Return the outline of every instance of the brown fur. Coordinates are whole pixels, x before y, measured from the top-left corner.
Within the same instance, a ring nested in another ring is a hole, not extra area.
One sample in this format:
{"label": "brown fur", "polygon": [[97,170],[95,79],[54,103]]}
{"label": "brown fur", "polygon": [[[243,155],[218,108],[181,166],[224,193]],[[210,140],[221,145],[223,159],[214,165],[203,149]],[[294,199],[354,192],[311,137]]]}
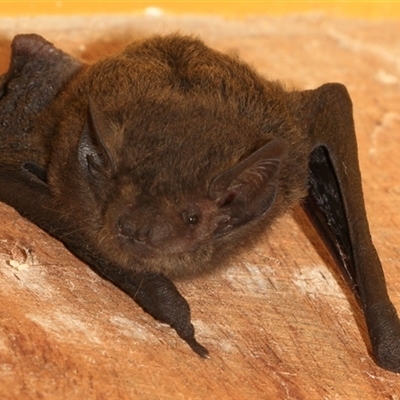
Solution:
{"label": "brown fur", "polygon": [[[99,248],[103,255],[128,269],[149,270],[173,276],[208,270],[228,261],[244,247],[254,242],[273,220],[304,195],[306,182],[308,142],[292,121],[288,103],[288,94],[279,83],[266,81],[243,62],[208,48],[200,40],[177,35],[162,37],[158,36],[132,44],[115,56],[85,67],[48,110],[37,129],[48,131],[47,140],[51,139],[51,158],[48,165],[48,177],[56,208],[63,210],[65,218],[74,220],[91,244]],[[276,137],[283,141],[286,153],[281,165],[278,190],[274,204],[265,214],[219,238],[214,237],[213,230],[221,211],[209,197],[209,187],[214,178],[239,162]],[[115,169],[113,176],[87,177],[77,159],[80,138],[88,118],[87,114],[89,99],[96,105],[109,128],[103,130],[102,139]],[[116,229],[116,220],[128,212],[135,226],[156,225],[159,232],[157,244],[142,246],[120,237]],[[195,228],[182,222],[181,213],[193,206],[200,207],[202,218]]]}

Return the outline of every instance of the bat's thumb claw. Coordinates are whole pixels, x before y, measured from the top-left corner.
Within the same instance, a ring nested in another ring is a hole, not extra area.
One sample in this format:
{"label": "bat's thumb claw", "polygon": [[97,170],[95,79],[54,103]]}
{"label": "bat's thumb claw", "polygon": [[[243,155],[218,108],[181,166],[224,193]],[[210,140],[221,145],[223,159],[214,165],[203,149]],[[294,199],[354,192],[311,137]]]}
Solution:
{"label": "bat's thumb claw", "polygon": [[193,351],[201,357],[206,359],[210,358],[208,350],[194,339],[192,340],[187,342]]}
{"label": "bat's thumb claw", "polygon": [[210,358],[210,355],[207,349],[202,345],[195,339],[193,339],[192,343],[188,343],[192,350],[202,358]]}
{"label": "bat's thumb claw", "polygon": [[209,353],[207,349],[198,342],[195,338],[195,333],[193,325],[189,322],[182,324],[182,326],[172,326],[177,332],[180,337],[187,343],[196,354],[203,358],[209,358]]}

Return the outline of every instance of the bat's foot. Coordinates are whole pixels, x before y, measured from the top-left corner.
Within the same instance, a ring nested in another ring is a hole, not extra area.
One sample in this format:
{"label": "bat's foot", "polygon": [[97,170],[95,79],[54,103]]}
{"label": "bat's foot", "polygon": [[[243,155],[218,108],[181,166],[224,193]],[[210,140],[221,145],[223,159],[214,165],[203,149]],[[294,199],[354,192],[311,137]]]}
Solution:
{"label": "bat's foot", "polygon": [[372,347],[373,356],[379,366],[393,372],[400,372],[400,321],[393,305],[391,303],[387,304],[379,304],[369,310],[367,314],[367,320]]}

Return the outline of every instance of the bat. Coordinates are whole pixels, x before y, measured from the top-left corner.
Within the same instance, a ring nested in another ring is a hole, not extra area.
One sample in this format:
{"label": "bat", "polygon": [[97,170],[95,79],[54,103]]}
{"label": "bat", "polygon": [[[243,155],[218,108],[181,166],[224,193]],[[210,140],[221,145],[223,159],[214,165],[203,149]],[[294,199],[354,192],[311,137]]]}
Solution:
{"label": "bat", "polygon": [[246,249],[258,242],[273,221],[296,204],[300,204],[326,245],[358,299],[365,317],[374,359],[383,368],[400,373],[400,323],[395,309],[388,296],[383,270],[371,238],[365,210],[350,97],[345,87],[337,83],[328,83],[314,90],[288,91],[278,82],[268,81],[242,61],[209,48],[200,39],[179,35],[156,36],[134,42],[118,54],[88,65],[61,51],[38,35],[28,34],[14,37],[9,70],[0,79],[0,199],[56,238],[98,273],[123,290],[154,318],[170,325],[197,354],[205,358],[209,351],[196,340],[188,305],[171,280],[181,276],[193,276],[228,265]]}

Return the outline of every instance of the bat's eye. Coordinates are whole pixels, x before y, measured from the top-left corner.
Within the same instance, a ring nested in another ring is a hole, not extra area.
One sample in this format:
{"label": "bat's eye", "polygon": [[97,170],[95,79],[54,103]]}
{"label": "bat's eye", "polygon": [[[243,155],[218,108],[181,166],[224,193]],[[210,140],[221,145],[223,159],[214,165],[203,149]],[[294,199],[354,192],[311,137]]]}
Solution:
{"label": "bat's eye", "polygon": [[181,217],[184,223],[188,225],[196,225],[199,221],[201,217],[201,211],[197,204],[193,203],[190,203],[185,210],[181,213]]}
{"label": "bat's eye", "polygon": [[199,216],[195,213],[187,211],[184,211],[181,215],[184,222],[184,223],[192,225],[197,224],[199,220]]}

